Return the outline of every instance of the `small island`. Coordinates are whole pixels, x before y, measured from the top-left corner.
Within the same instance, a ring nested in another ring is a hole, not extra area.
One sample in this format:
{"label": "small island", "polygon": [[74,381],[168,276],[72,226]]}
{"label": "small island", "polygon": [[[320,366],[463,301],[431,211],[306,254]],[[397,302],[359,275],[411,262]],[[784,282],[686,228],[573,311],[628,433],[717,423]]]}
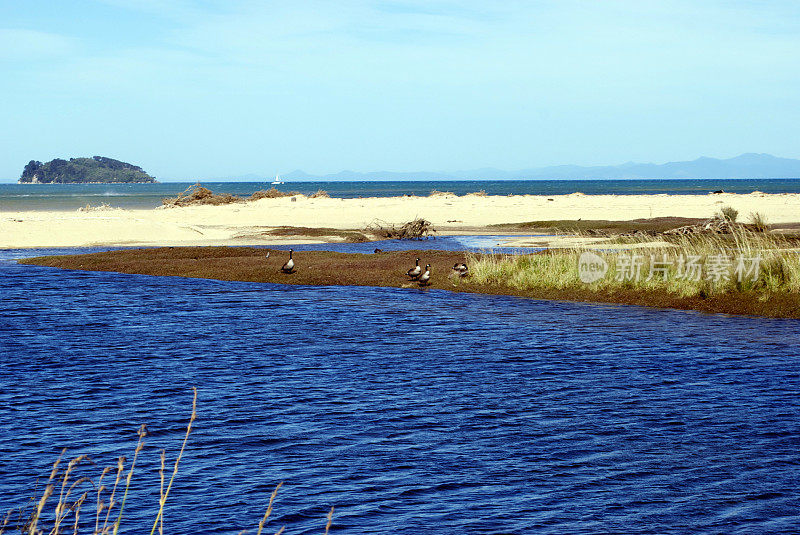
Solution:
{"label": "small island", "polygon": [[28,183],[35,184],[50,183],[156,183],[155,178],[146,173],[141,167],[110,158],[99,156],[94,156],[90,158],[71,158],[67,160],[57,158],[45,163],[32,160],[26,165],[19,180],[19,184]]}

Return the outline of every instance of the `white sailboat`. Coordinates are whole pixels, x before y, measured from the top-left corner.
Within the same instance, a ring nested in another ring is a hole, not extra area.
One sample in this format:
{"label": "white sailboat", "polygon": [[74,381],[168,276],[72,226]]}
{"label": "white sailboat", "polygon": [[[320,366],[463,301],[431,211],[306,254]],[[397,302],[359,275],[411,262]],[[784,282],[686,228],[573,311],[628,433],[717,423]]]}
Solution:
{"label": "white sailboat", "polygon": [[284,184],[284,181],[280,180],[280,175],[276,173],[275,179],[271,182],[271,185],[279,185]]}

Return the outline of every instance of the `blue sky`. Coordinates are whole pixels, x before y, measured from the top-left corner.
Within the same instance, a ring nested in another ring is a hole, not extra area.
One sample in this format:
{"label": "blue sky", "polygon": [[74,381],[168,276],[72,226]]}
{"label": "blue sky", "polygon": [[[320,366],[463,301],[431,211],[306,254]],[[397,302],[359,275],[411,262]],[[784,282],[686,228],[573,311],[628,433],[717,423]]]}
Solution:
{"label": "blue sky", "polygon": [[800,2],[700,1],[394,1],[102,0],[0,1],[0,181],[16,181],[26,161],[100,154],[135,163],[162,180],[209,178],[302,169],[315,174],[342,170],[441,171],[487,167],[514,169],[566,163],[591,164],[692,159],[700,155],[730,157],[746,151],[800,158]]}

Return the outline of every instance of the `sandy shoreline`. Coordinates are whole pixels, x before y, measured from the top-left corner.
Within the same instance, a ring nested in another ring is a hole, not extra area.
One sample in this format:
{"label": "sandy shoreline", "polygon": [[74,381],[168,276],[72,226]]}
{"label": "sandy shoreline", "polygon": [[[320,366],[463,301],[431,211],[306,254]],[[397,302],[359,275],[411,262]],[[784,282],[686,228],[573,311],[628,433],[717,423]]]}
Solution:
{"label": "sandy shoreline", "polygon": [[668,195],[587,195],[579,194],[544,196],[522,195],[515,196],[441,195],[426,197],[398,197],[354,199],[293,197],[270,199],[238,204],[143,210],[54,211],[0,212],[0,248],[111,246],[208,245],[267,245],[285,243],[337,241],[341,237],[302,239],[267,235],[268,230],[281,226],[344,229],[362,229],[377,222],[399,225],[420,216],[431,221],[440,234],[475,232],[495,224],[563,220],[629,220],[662,217],[708,218],[725,205],[738,209],[742,220],[752,212],[760,212],[766,216],[769,223],[777,225],[800,222],[800,194],[752,194]]}

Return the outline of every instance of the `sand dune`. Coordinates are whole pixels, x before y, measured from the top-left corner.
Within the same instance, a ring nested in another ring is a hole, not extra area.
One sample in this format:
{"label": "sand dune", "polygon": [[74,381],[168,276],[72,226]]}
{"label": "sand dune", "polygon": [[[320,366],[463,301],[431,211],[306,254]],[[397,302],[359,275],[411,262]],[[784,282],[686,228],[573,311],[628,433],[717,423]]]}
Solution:
{"label": "sand dune", "polygon": [[338,229],[359,229],[377,221],[392,224],[401,224],[417,217],[427,218],[443,234],[488,226],[494,224],[554,220],[627,220],[670,216],[703,218],[712,216],[721,206],[728,205],[738,209],[743,220],[751,212],[761,212],[773,224],[800,222],[800,194],[632,195],[586,195],[573,193],[569,195],[543,196],[520,196],[440,195],[428,197],[400,197],[352,199],[295,197],[291,198],[263,199],[252,203],[148,210],[113,210],[54,212],[0,212],[0,248],[13,248],[110,245],[225,245],[270,244],[304,241],[265,235],[266,231],[277,226],[326,227]]}

